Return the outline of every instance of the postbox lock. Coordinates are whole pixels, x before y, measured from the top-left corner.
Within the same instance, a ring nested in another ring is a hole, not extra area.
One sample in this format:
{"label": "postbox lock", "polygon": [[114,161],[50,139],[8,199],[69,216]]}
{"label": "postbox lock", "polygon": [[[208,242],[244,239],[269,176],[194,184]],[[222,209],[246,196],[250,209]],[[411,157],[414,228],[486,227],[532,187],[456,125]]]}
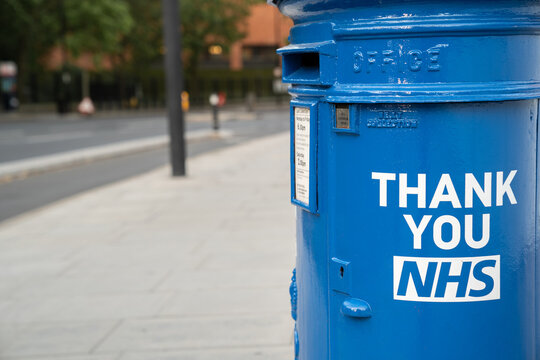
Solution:
{"label": "postbox lock", "polygon": [[331,264],[330,266],[332,287],[334,291],[349,294],[350,290],[350,262],[339,259],[335,257],[331,259]]}

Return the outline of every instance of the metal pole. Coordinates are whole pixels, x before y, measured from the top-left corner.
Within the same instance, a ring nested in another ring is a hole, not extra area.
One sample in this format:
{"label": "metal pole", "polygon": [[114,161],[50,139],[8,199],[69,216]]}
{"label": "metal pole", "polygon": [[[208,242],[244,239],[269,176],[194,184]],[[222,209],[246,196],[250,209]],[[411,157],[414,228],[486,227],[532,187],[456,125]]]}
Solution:
{"label": "metal pole", "polygon": [[218,107],[219,106],[216,105],[212,106],[213,114],[213,130],[215,131],[219,130],[219,124],[218,111]]}
{"label": "metal pole", "polygon": [[172,176],[183,176],[186,174],[185,163],[185,150],[184,127],[183,111],[181,105],[181,96],[183,85],[183,72],[181,54],[181,38],[179,14],[179,0],[162,0],[163,19],[164,27],[165,59],[165,72],[167,95],[168,121],[170,138],[170,154],[172,170]]}

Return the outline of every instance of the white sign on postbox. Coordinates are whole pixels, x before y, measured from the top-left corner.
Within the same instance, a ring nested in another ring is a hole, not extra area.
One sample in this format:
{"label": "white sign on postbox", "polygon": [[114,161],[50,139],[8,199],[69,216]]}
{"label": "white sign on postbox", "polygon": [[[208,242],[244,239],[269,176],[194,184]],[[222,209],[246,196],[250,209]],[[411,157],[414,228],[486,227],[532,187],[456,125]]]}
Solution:
{"label": "white sign on postbox", "polygon": [[294,161],[295,199],[309,206],[310,182],[310,109],[307,107],[294,107]]}
{"label": "white sign on postbox", "polygon": [[[489,248],[491,229],[491,211],[492,207],[512,206],[518,203],[512,187],[512,183],[518,170],[507,171],[485,172],[481,178],[471,172],[458,175],[463,177],[464,186],[457,189],[449,173],[440,174],[438,185],[433,193],[427,192],[427,174],[422,173],[418,174],[373,172],[371,178],[379,183],[379,207],[397,206],[403,209],[403,221],[410,230],[409,245],[421,256],[427,242],[432,241],[440,253],[441,257],[413,257],[393,256],[393,299],[403,301],[434,302],[468,302],[497,300],[501,299],[501,254],[492,254]],[[480,251],[476,257],[459,257],[445,256],[447,252],[455,249],[460,245]],[[465,214],[454,213],[435,216],[432,209],[438,209],[441,203],[449,203],[453,209],[463,209]],[[398,194],[398,198],[389,198],[389,186],[395,186],[392,194]],[[410,186],[407,180],[411,177],[415,178],[417,186]],[[450,231],[443,237],[443,227]],[[481,213],[472,210],[478,207],[482,209]],[[433,236],[424,236],[429,232]]]}

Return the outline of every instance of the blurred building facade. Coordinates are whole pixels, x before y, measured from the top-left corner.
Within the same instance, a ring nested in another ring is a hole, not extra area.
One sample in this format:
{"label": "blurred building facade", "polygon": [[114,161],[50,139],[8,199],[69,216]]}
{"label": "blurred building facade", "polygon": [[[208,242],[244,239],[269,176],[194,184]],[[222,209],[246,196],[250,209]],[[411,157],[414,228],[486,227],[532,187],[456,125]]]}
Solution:
{"label": "blurred building facade", "polygon": [[280,65],[280,59],[276,53],[276,49],[283,46],[287,43],[287,38],[289,31],[293,24],[291,20],[280,13],[278,9],[263,3],[252,5],[250,15],[246,21],[244,30],[246,37],[232,45],[227,53],[219,47],[210,46],[208,54],[202,59],[201,67],[210,69],[215,68],[227,68],[238,71],[243,69],[272,68]]}
{"label": "blurred building facade", "polygon": [[292,21],[281,14],[277,8],[273,7],[269,10],[267,4],[257,4],[252,7],[250,16],[247,21],[247,34],[246,38],[232,46],[230,53],[230,68],[234,70],[238,70],[244,67],[276,65],[276,48],[284,46],[287,42],[287,37],[292,26]]}
{"label": "blurred building facade", "polygon": [[[185,86],[190,95],[191,104],[207,105],[209,94],[218,91],[226,92],[229,102],[242,102],[250,95],[262,98],[275,96],[274,87],[274,69],[280,65],[280,58],[276,53],[276,49],[287,44],[287,37],[293,22],[281,14],[276,8],[261,2],[251,6],[250,14],[242,26],[246,37],[226,49],[209,44],[208,51],[200,60],[200,69],[196,75],[185,73]],[[66,93],[68,103],[76,103],[88,92],[98,109],[149,108],[164,106],[164,76],[161,60],[149,68],[142,74],[131,75],[106,56],[101,57],[99,69],[95,66],[93,54],[81,54],[77,59],[63,52],[59,47],[54,47],[44,61],[44,65],[50,71],[31,75],[28,82],[21,90],[27,106],[41,108],[39,104],[59,101],[60,88]],[[69,65],[67,69],[61,70],[66,60]],[[67,71],[69,76],[64,76]]]}
{"label": "blurred building facade", "polygon": [[208,53],[201,59],[199,75],[196,79],[186,73],[186,88],[194,104],[205,104],[210,93],[217,91],[224,91],[230,101],[244,101],[250,95],[261,98],[283,95],[275,92],[275,68],[281,66],[281,58],[276,53],[277,48],[284,46],[288,43],[288,35],[293,24],[291,20],[281,14],[277,8],[263,3],[251,5],[250,14],[243,25],[246,36],[231,46],[228,52],[209,44]]}

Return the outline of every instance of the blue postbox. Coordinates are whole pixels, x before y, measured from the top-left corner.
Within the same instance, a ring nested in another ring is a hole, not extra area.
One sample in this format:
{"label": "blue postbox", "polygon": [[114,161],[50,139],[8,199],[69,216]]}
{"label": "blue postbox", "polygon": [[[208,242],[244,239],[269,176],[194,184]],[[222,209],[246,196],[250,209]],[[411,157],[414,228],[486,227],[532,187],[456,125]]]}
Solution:
{"label": "blue postbox", "polygon": [[278,50],[283,59],[283,81],[291,84],[291,199],[297,207],[297,265],[291,292],[294,304],[296,355],[299,360],[427,360],[540,359],[540,252],[537,248],[538,196],[538,99],[540,95],[540,9],[538,1],[306,0],[274,0],[281,12],[295,20],[287,46]]}

